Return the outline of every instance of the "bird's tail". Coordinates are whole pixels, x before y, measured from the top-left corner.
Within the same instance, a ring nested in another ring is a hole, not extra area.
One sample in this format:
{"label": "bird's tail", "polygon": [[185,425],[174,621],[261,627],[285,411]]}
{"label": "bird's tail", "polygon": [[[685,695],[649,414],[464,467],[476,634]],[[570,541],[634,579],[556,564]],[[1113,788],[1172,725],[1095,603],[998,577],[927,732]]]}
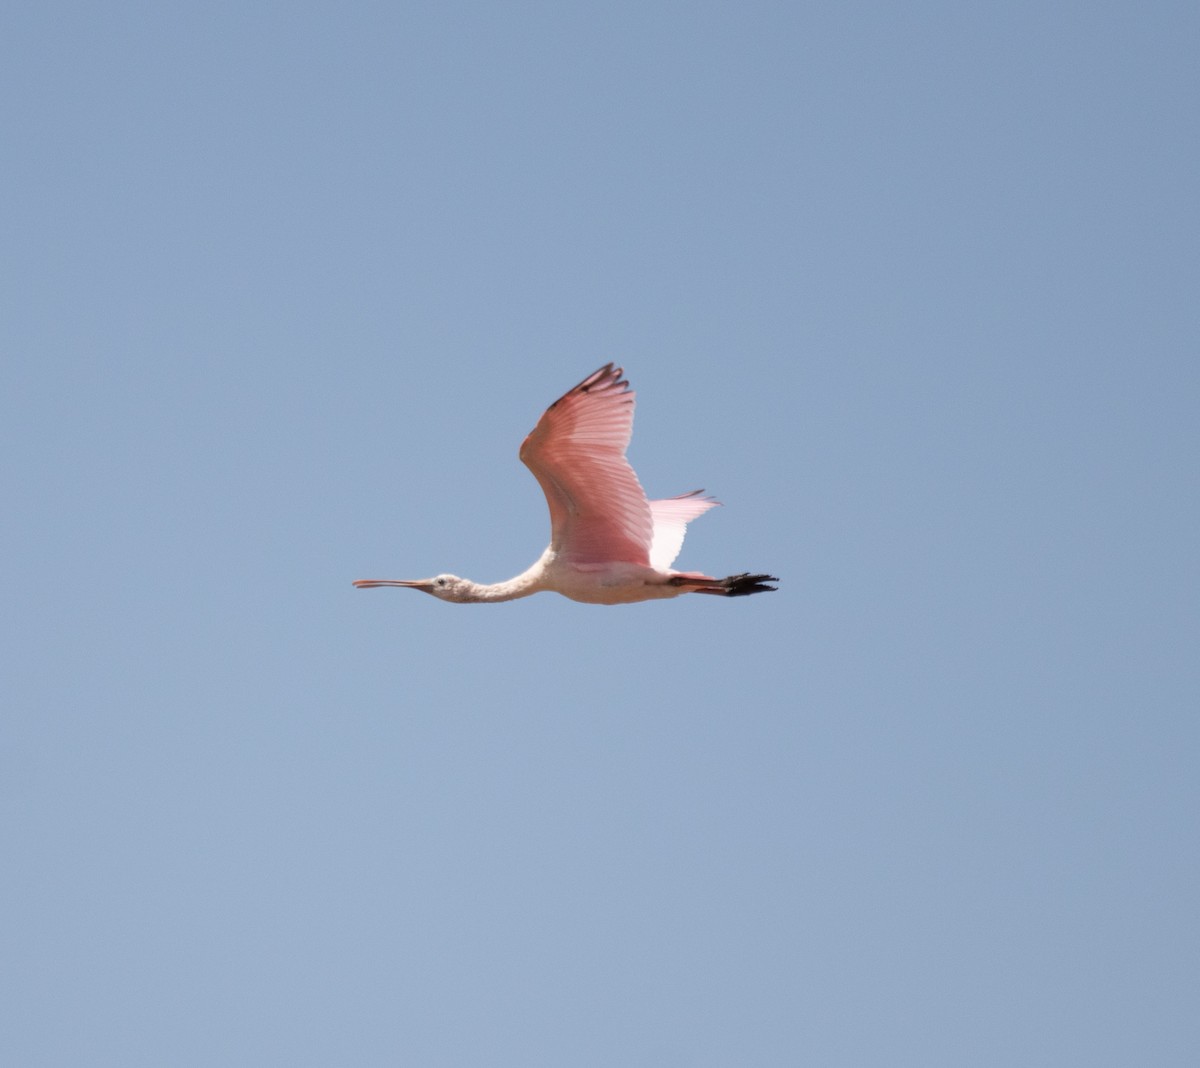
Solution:
{"label": "bird's tail", "polygon": [[764,592],[776,591],[777,587],[766,584],[780,581],[777,577],[764,574],[755,574],[743,573],[719,579],[696,573],[682,573],[671,578],[672,584],[684,587],[686,591],[730,597],[743,596]]}

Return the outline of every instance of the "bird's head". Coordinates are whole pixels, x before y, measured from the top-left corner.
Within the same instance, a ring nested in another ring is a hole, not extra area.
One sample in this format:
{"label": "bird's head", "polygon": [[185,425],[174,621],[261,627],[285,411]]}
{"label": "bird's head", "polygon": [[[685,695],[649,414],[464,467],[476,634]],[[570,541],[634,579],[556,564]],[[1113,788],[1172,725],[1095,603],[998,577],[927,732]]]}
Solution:
{"label": "bird's head", "polygon": [[450,574],[441,574],[432,578],[417,580],[357,580],[352,584],[357,588],[371,588],[387,586],[411,588],[416,589],[448,602],[464,603],[474,599],[475,584],[469,580]]}

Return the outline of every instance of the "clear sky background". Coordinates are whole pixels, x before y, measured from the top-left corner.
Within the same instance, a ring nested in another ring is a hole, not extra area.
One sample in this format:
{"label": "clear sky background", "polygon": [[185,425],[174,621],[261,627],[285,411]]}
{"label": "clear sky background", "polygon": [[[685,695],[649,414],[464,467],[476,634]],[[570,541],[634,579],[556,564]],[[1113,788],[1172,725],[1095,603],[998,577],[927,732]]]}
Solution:
{"label": "clear sky background", "polygon": [[[1190,1066],[1200,1063],[1200,494],[1200,17],[1194,4],[270,4],[14,4],[0,18],[3,684],[0,748],[0,1062],[11,1065]],[[778,594],[600,608],[545,595],[502,606],[458,607],[400,590],[353,591],[351,579],[456,573],[491,582],[526,568],[549,536],[544,502],[516,449],[547,403],[609,359],[623,364],[640,398],[631,458],[652,497],[704,487],[726,504],[693,524],[680,567],[779,574]]]}

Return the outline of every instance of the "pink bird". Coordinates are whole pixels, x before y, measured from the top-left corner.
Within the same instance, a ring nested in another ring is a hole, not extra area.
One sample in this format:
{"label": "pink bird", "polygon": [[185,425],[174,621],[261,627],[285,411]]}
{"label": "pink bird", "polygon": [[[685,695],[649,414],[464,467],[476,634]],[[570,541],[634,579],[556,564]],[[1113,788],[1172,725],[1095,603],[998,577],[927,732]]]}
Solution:
{"label": "pink bird", "polygon": [[648,500],[625,455],[632,434],[635,394],[611,362],[552,403],[522,445],[519,455],[535,476],[547,497],[551,519],[551,542],[538,561],[522,574],[501,583],[481,584],[448,573],[422,580],[358,580],[352,584],[358,588],[393,586],[417,589],[449,602],[466,603],[509,601],[543,591],[553,591],[576,601],[600,604],[621,604],[698,593],[734,597],[774,590],[772,575],[744,573],[724,578],[670,569],[681,549],[687,524],[719,503],[697,491],[665,500]]}

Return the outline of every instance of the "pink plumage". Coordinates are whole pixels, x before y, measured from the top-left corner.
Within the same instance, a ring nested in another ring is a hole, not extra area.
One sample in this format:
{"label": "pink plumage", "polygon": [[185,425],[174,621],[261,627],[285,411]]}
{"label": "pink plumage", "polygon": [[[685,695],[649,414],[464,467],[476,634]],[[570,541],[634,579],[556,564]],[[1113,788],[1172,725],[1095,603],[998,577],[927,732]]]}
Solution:
{"label": "pink plumage", "polygon": [[624,455],[632,435],[636,395],[611,363],[580,383],[549,407],[522,444],[519,455],[541,485],[549,506],[552,526],[551,547],[565,561],[578,565],[623,562],[648,566],[653,532],[651,510],[639,481]]}

